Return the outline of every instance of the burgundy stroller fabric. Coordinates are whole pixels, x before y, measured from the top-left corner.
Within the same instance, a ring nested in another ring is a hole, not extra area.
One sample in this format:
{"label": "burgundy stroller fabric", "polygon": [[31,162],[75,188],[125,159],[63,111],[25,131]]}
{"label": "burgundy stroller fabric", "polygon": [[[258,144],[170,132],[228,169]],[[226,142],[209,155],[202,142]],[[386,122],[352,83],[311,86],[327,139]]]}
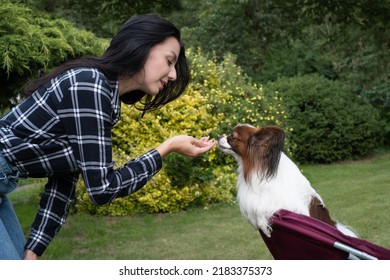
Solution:
{"label": "burgundy stroller fabric", "polygon": [[345,235],[335,228],[319,220],[304,215],[298,214],[285,210],[281,210],[276,213],[272,219],[272,231],[270,239],[264,235],[260,229],[260,233],[264,241],[275,260],[335,260],[358,259],[369,259],[390,260],[390,250],[362,239],[352,237]]}

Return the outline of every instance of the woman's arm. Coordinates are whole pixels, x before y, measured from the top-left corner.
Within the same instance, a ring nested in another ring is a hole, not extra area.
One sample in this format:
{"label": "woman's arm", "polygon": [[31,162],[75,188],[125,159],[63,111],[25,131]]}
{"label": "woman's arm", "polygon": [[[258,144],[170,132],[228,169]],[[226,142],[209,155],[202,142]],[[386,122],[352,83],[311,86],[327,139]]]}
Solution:
{"label": "woman's arm", "polygon": [[59,176],[54,176],[50,177],[41,196],[40,207],[31,228],[25,248],[26,252],[25,258],[30,257],[34,257],[34,255],[41,256],[51,241],[58,232],[64,223],[75,196],[75,188],[79,175],[80,174],[70,174]]}

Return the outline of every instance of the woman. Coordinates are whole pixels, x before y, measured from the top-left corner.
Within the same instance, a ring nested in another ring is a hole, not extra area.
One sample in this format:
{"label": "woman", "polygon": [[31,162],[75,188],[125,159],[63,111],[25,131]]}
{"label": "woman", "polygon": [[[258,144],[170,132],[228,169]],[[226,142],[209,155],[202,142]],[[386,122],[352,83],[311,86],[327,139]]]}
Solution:
{"label": "woman", "polygon": [[[215,144],[206,137],[198,139],[186,135],[174,136],[155,148],[115,170],[112,158],[111,132],[113,125],[120,119],[120,103],[133,104],[144,113],[156,109],[178,98],[183,92],[189,81],[189,71],[183,47],[180,40],[180,32],[173,24],[166,20],[154,15],[143,15],[129,19],[112,40],[109,47],[101,57],[87,57],[69,62],[56,69],[51,73],[32,82],[25,87],[25,93],[31,95],[1,119],[0,124],[0,259],[37,259],[45,250],[64,222],[74,199],[76,182],[81,174],[91,200],[99,206],[108,203],[119,197],[124,197],[140,189],[162,168],[162,158],[172,152],[176,152],[188,157],[194,157],[207,153]],[[42,177],[49,177],[40,201],[40,206],[26,244],[18,221],[6,195],[16,187],[17,180],[19,176]]]}

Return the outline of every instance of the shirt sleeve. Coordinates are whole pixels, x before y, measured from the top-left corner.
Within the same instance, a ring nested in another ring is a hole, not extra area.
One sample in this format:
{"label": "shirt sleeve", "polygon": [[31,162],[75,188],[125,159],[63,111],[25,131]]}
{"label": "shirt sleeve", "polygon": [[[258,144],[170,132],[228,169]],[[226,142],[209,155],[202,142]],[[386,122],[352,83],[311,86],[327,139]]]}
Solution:
{"label": "shirt sleeve", "polygon": [[25,248],[35,252],[38,256],[42,255],[49,244],[64,223],[75,196],[75,188],[79,175],[80,174],[68,174],[66,175],[49,177],[49,179],[41,196],[40,207],[32,226]]}
{"label": "shirt sleeve", "polygon": [[154,149],[114,170],[114,163],[112,159],[112,145],[111,132],[113,124],[113,103],[114,94],[113,89],[107,80],[96,71],[92,72],[81,73],[63,96],[58,113],[69,140],[88,193],[94,204],[101,205],[108,203],[116,198],[128,195],[138,190],[148,182],[162,167],[162,160],[160,154]]}

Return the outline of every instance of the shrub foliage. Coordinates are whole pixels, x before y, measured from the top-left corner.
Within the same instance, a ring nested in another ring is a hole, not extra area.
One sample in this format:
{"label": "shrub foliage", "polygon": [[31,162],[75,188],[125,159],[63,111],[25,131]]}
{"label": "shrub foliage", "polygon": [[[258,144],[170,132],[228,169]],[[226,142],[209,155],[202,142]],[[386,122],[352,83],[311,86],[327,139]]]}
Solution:
{"label": "shrub foliage", "polygon": [[290,144],[289,148],[294,159],[302,163],[329,163],[341,160],[361,158],[370,154],[383,141],[383,124],[379,117],[378,112],[365,100],[353,93],[352,88],[338,81],[331,81],[317,74],[283,78],[266,84],[267,94],[276,95],[283,99],[283,104],[287,113],[285,124],[292,128],[289,137]]}
{"label": "shrub foliage", "polygon": [[101,54],[107,42],[99,39],[91,33],[77,28],[69,22],[58,18],[52,18],[42,13],[30,9],[24,6],[5,2],[0,5],[0,85],[0,108],[5,108],[14,105],[18,100],[20,93],[20,88],[32,77],[37,77],[39,69],[45,71],[67,60],[79,57],[86,54]]}

